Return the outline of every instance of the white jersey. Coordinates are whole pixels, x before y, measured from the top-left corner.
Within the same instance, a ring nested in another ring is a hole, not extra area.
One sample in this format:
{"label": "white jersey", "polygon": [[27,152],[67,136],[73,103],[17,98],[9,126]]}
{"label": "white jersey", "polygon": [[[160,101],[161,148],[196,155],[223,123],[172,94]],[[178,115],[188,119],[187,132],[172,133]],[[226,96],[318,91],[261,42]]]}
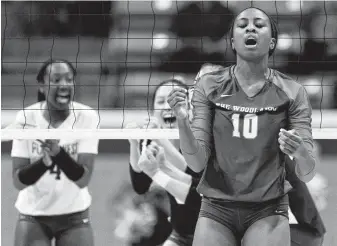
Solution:
{"label": "white jersey", "polygon": [[[91,197],[87,187],[83,188],[79,188],[72,180],[68,179],[64,173],[56,166],[54,170],[49,170],[33,185],[27,187],[20,191],[15,205],[19,212],[23,214],[35,216],[46,216],[66,214],[83,211],[91,205]],[[68,117],[57,129],[95,129],[98,127],[99,119],[96,111],[89,107],[79,103],[71,102],[71,112]],[[43,129],[50,128],[49,122],[43,117],[42,112],[46,102],[40,102],[26,108],[24,111],[20,111],[17,115],[16,122],[20,124],[25,123],[30,126],[34,126],[38,129]],[[28,158],[32,164],[42,157],[42,150],[39,142],[35,140],[13,140],[11,156],[14,157]],[[79,153],[87,153],[98,154],[98,140],[94,139],[76,140],[64,140],[60,139],[60,144],[73,159],[77,160]]]}

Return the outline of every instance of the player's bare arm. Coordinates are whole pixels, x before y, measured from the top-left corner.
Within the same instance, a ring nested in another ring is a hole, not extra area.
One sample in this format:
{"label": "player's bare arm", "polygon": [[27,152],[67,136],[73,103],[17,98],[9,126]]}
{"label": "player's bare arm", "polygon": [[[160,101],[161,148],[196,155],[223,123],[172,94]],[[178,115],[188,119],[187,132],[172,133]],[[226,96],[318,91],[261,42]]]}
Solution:
{"label": "player's bare arm", "polygon": [[303,140],[299,134],[294,130],[287,131],[283,129],[280,130],[279,137],[280,149],[286,154],[294,158],[295,162],[295,172],[299,179],[305,182],[309,182],[314,177],[316,172],[315,170],[316,162],[313,156],[309,152],[305,145]]}
{"label": "player's bare arm", "polygon": [[[200,139],[197,139],[195,136],[189,121],[186,104],[187,96],[187,90],[182,88],[174,88],[171,92],[167,100],[174,113],[177,118],[178,126],[179,130],[180,142],[181,150],[189,167],[195,172],[199,172],[203,170],[207,163],[210,155],[210,149],[208,145],[211,140],[209,118],[210,114],[208,105],[203,103],[205,102],[199,99],[193,100],[193,105],[195,114],[194,119],[194,124],[198,127],[195,127]],[[196,87],[194,94],[202,98],[204,97],[201,88]]]}
{"label": "player's bare arm", "polygon": [[182,182],[190,184],[191,182],[191,175],[190,175],[179,169],[175,166],[176,165],[171,164],[168,160],[160,164],[160,169],[164,171],[166,173],[173,178],[178,180]]}

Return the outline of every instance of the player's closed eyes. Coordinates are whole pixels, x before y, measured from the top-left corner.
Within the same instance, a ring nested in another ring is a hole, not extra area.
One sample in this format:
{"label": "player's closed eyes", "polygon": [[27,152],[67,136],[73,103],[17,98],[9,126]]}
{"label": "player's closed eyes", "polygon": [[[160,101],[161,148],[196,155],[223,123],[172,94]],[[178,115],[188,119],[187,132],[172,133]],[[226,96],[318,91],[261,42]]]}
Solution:
{"label": "player's closed eyes", "polygon": [[240,22],[236,25],[240,28],[245,28],[246,27],[248,23],[243,21]]}
{"label": "player's closed eyes", "polygon": [[[266,26],[267,25],[260,20],[259,20],[255,22],[255,26],[258,28],[262,28]],[[240,21],[238,25],[239,28],[243,28],[247,27],[248,23],[248,21],[246,20],[242,20],[240,24]]]}
{"label": "player's closed eyes", "polygon": [[259,28],[261,28],[265,26],[261,23],[256,23],[255,26]]}

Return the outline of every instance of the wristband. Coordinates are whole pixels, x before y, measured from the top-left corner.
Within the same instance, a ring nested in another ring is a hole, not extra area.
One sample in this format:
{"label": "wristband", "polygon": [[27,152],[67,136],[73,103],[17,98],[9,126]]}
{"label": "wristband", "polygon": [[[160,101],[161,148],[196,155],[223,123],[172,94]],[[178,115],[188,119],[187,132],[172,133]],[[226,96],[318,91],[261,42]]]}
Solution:
{"label": "wristband", "polygon": [[26,185],[32,185],[36,183],[43,175],[49,168],[44,163],[42,159],[39,159],[39,160],[34,163],[33,163],[22,168],[18,173],[18,178],[20,182]]}
{"label": "wristband", "polygon": [[84,175],[85,171],[84,167],[76,162],[61,146],[60,152],[55,156],[50,158],[56,163],[69,179],[73,181],[77,181]]}
{"label": "wristband", "polygon": [[152,180],[163,188],[166,189],[166,188],[170,181],[170,177],[168,175],[161,171],[157,171],[153,177],[152,176]]}

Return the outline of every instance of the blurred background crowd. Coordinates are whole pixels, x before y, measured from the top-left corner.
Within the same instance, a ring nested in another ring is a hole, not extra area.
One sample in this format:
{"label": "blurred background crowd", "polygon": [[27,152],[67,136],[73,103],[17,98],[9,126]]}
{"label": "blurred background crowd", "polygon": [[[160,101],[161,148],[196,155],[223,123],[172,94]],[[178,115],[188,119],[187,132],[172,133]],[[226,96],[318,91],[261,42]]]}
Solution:
{"label": "blurred background crowd", "polygon": [[[61,58],[70,60],[77,69],[75,96],[76,100],[99,110],[102,128],[121,128],[124,118],[134,119],[139,117],[139,112],[146,111],[150,102],[146,97],[151,96],[156,85],[172,76],[182,77],[190,85],[203,63],[213,63],[227,66],[235,63],[235,57],[230,48],[229,41],[229,29],[234,17],[240,10],[253,5],[264,10],[274,18],[279,27],[279,42],[275,53],[270,59],[270,65],[304,84],[310,97],[313,108],[313,127],[337,127],[337,2],[331,1],[186,1],[157,0],[155,1],[23,1],[1,1],[1,12],[2,59],[1,90],[2,128],[12,122],[17,111],[36,102],[38,87],[36,79],[37,71],[44,61],[51,58]],[[92,221],[97,245],[123,245],[116,237],[113,232],[116,216],[114,206],[117,194],[128,182],[128,142],[124,140],[111,141],[101,140],[92,181],[89,188],[93,196]],[[321,213],[328,230],[328,235],[325,241],[326,246],[337,245],[337,240],[333,232],[337,230],[337,221],[336,206],[337,202],[336,157],[336,140],[319,140],[321,163],[318,170],[329,182],[328,207]],[[11,175],[10,142],[3,143],[1,160],[2,196],[2,245],[12,245],[17,212],[14,208],[14,203],[17,193],[12,185]]]}

